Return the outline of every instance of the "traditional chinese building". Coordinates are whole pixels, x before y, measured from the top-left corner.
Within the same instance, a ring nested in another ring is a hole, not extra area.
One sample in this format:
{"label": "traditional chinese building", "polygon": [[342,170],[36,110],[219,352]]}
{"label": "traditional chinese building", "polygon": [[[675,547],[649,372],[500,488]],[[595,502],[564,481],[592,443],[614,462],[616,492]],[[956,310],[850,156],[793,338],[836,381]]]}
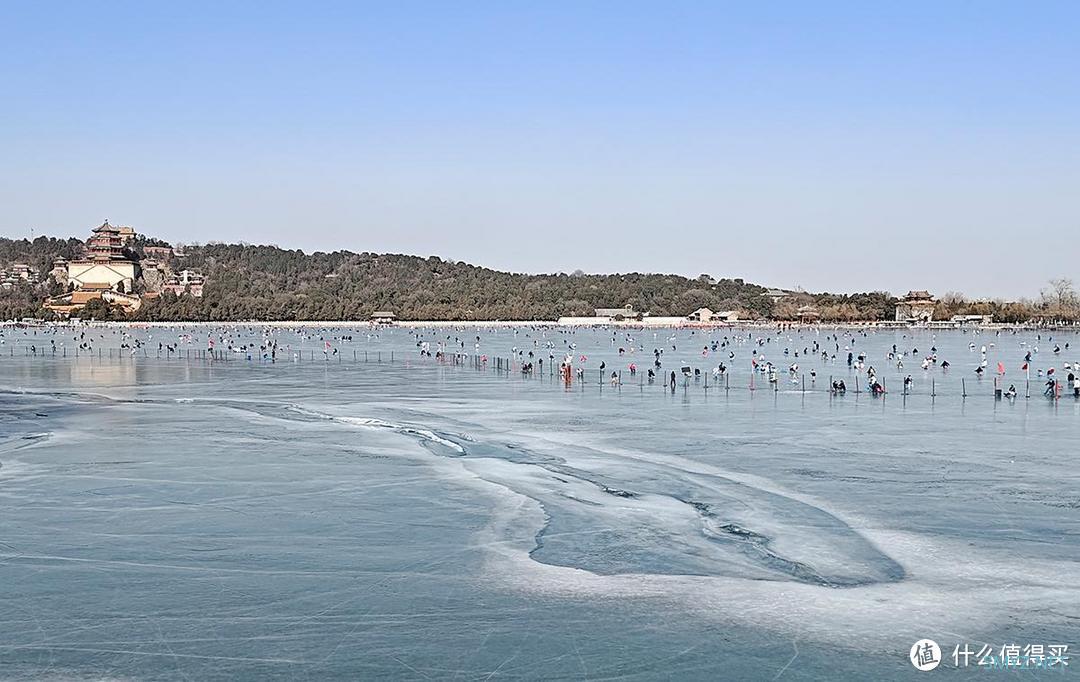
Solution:
{"label": "traditional chinese building", "polygon": [[172,276],[169,280],[162,288],[163,291],[170,291],[178,296],[187,295],[200,298],[203,294],[203,287],[205,280],[204,276],[196,272],[185,269]]}
{"label": "traditional chinese building", "polygon": [[38,270],[29,264],[20,262],[11,263],[10,270],[0,270],[0,288],[7,290],[14,288],[22,282],[27,282],[34,285],[40,281],[40,274]]}
{"label": "traditional chinese building", "polygon": [[810,324],[818,322],[821,316],[820,313],[816,307],[812,305],[803,305],[797,309],[796,313],[800,322],[804,324]]}
{"label": "traditional chinese building", "polygon": [[[44,307],[61,315],[70,315],[84,306],[91,300],[102,299],[127,311],[137,310],[141,304],[140,297],[131,293],[140,272],[139,264],[131,257],[126,249],[127,242],[133,238],[134,232],[130,227],[124,230],[111,225],[107,220],[91,231],[91,236],[86,240],[83,255],[79,258],[65,262],[62,258],[54,261],[54,279],[73,287],[72,291],[46,299]],[[66,274],[60,275],[61,269]]]}
{"label": "traditional chinese building", "polygon": [[138,310],[142,302],[140,297],[132,294],[117,292],[107,283],[85,283],[81,288],[46,300],[44,307],[58,314],[66,317],[80,310],[89,302],[96,299],[102,299],[111,304],[119,307],[126,312],[130,312]]}
{"label": "traditional chinese building", "polygon": [[910,291],[898,301],[895,312],[895,320],[898,322],[917,323],[915,324],[932,322],[936,301],[925,289],[924,290]]}
{"label": "traditional chinese building", "polygon": [[67,269],[68,261],[61,257],[55,259],[53,262],[53,267],[50,274],[55,281],[63,285],[67,285]]}
{"label": "traditional chinese building", "polygon": [[112,226],[107,220],[93,231],[85,246],[84,257],[67,263],[67,280],[77,288],[82,288],[87,284],[97,284],[106,283],[114,289],[130,292],[139,273],[139,265],[128,256],[125,247],[125,239],[119,228]]}
{"label": "traditional chinese building", "polygon": [[168,246],[143,246],[142,250],[146,257],[155,259],[160,261],[167,262],[173,255],[173,249]]}
{"label": "traditional chinese building", "polygon": [[38,283],[40,272],[35,268],[25,263],[13,263],[12,268],[11,275],[16,278],[33,283]]}

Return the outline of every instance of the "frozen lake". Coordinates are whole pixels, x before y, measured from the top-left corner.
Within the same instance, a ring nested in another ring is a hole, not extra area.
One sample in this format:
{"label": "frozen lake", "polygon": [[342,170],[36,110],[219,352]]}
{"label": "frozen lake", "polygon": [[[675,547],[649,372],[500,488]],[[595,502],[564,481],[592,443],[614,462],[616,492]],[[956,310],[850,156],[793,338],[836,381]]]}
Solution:
{"label": "frozen lake", "polygon": [[[1063,378],[1080,358],[1080,337],[1072,332],[657,330],[275,328],[212,328],[215,351],[228,360],[207,360],[208,328],[88,329],[80,333],[4,328],[0,358],[0,678],[699,679],[919,679],[907,656],[916,639],[935,639],[951,669],[953,647],[1080,643],[1080,404],[1067,392],[1056,402],[1041,395],[1047,370]],[[847,353],[883,378],[887,394],[873,398]],[[552,370],[568,353],[586,372],[567,386]],[[1014,401],[993,398],[998,362],[1020,394]],[[420,354],[439,345],[469,355],[462,365]],[[847,382],[846,395],[829,394],[830,377]],[[777,367],[775,385],[751,361]],[[544,368],[521,374],[530,353]],[[509,372],[495,371],[496,358],[511,359]],[[1059,670],[1023,673],[1056,680]],[[661,349],[657,382],[647,381]]]}

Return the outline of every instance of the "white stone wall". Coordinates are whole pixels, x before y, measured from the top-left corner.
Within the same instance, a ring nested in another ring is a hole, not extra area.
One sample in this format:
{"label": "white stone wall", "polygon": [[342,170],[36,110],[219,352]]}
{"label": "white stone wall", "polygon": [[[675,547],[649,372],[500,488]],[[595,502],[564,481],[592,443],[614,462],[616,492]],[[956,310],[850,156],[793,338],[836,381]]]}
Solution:
{"label": "white stone wall", "polygon": [[72,262],[67,265],[68,280],[79,287],[89,283],[106,283],[114,287],[123,281],[129,288],[133,285],[136,275],[136,265],[132,262],[115,262],[105,263],[83,262]]}

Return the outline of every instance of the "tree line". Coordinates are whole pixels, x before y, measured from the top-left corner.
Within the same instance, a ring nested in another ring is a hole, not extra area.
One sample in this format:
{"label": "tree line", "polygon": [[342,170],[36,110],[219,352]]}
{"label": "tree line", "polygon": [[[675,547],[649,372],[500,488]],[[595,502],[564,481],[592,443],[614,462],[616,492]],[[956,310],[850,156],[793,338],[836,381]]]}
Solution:
{"label": "tree line", "polygon": [[367,320],[375,311],[390,311],[403,320],[552,320],[562,316],[591,316],[595,308],[631,305],[634,310],[659,315],[684,315],[699,307],[744,309],[767,316],[771,302],[764,294],[765,288],[734,279],[689,278],[672,275],[630,273],[609,275],[562,274],[532,275],[503,272],[436,257],[349,252],[345,251],[307,253],[270,246],[212,244],[186,248],[182,266],[199,272],[207,278],[201,298],[165,295],[140,309],[137,317],[150,320]]}
{"label": "tree line", "polygon": [[[737,279],[636,273],[596,275],[581,272],[537,275],[504,272],[437,257],[343,251],[306,253],[270,245],[214,244],[185,246],[184,256],[167,263],[173,271],[186,267],[206,276],[202,297],[178,296],[168,292],[147,300],[130,318],[113,306],[98,304],[88,310],[99,320],[107,317],[151,321],[328,320],[368,320],[374,311],[391,311],[401,320],[553,320],[563,316],[591,316],[595,308],[631,307],[654,316],[684,316],[703,306],[714,311],[738,310],[744,319],[798,320],[808,307],[824,322],[876,321],[893,318],[897,298],[886,292],[845,294],[793,292],[775,301],[764,287]],[[22,281],[0,293],[0,320],[51,316],[42,306],[45,297],[64,291],[48,274],[55,258],[75,259],[82,253],[82,241],[41,236],[32,241],[0,238],[0,266],[25,261],[42,272],[43,281],[36,286]],[[1080,303],[1070,280],[1054,280],[1040,299],[1033,301],[971,301],[958,294],[946,294],[938,300],[935,320],[959,314],[990,314],[1002,322],[1080,321]],[[142,236],[131,247],[132,257],[140,257],[142,246],[168,244]],[[147,290],[137,282],[136,292]]]}

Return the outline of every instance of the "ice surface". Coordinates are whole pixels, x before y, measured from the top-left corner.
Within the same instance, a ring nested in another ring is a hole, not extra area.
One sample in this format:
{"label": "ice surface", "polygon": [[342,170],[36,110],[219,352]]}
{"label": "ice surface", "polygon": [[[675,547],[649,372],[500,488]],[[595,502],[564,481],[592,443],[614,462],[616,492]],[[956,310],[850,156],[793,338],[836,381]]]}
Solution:
{"label": "ice surface", "polygon": [[[71,341],[5,329],[0,382],[0,678],[520,678],[851,679],[916,677],[906,651],[921,636],[942,643],[1078,643],[1080,490],[1076,464],[1080,404],[1042,398],[1038,369],[1064,371],[1077,336],[872,333],[830,342],[864,351],[891,387],[884,400],[853,392],[856,379],[840,354],[834,363],[800,352],[825,334],[788,332],[758,344],[736,331],[677,333],[634,332],[639,349],[620,357],[618,347],[633,347],[622,331],[446,330],[422,332],[429,343],[462,341],[467,351],[508,358],[515,348],[546,358],[544,372],[530,377],[421,358],[409,330],[267,331],[290,351],[274,364],[240,352],[216,363],[156,351],[181,333],[157,328],[133,332],[145,352],[120,354],[121,333],[108,329],[76,359]],[[680,379],[676,391],[643,380],[655,347],[664,347],[663,371],[686,364],[706,370],[721,357],[731,368],[728,384]],[[802,374],[815,367],[818,381],[749,390],[751,350],[787,368],[797,347]],[[1001,359],[1022,395],[1016,402],[993,400],[993,379],[975,377],[984,344],[991,368]],[[572,344],[575,361],[586,355],[587,382],[565,387],[548,373],[548,354],[560,360]],[[893,343],[951,359],[951,370],[923,369],[909,356],[902,371],[885,360]],[[1025,353],[1036,346],[1030,401],[1019,369]],[[624,371],[621,387],[599,382],[599,362]],[[848,381],[848,395],[832,397],[823,390],[831,373]],[[230,342],[260,344],[265,330],[241,327]],[[728,336],[729,346],[703,357],[702,349]],[[898,388],[906,373],[916,377],[910,396]],[[338,352],[324,357],[324,336]]]}

